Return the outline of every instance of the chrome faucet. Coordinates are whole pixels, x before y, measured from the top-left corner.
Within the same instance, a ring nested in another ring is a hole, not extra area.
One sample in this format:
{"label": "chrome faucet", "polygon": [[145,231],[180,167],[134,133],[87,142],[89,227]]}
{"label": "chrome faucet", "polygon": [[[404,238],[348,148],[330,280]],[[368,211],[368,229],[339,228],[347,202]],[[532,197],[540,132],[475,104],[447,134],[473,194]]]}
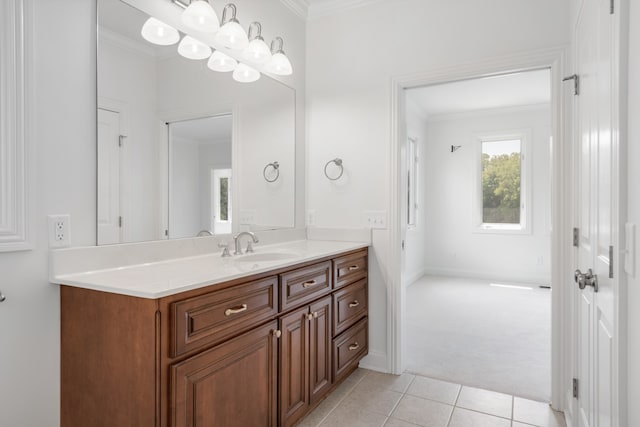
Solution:
{"label": "chrome faucet", "polygon": [[[243,253],[241,249],[241,237],[246,235],[252,238],[253,243],[257,243],[260,241],[257,237],[253,232],[243,231],[234,236],[235,248],[234,255],[239,255]],[[250,240],[247,245],[246,252],[253,252],[252,242]]]}
{"label": "chrome faucet", "polygon": [[211,231],[204,229],[200,231],[199,231],[196,237],[209,236],[214,236],[214,235]]}

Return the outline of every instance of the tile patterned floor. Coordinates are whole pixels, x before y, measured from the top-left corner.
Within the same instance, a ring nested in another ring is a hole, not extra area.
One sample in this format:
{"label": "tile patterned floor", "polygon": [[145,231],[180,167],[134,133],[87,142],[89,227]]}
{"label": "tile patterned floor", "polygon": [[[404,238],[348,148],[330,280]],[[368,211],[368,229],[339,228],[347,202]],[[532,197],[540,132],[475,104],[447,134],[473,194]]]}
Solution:
{"label": "tile patterned floor", "polygon": [[552,411],[548,404],[499,393],[409,374],[395,376],[362,369],[358,369],[301,422],[300,427],[479,427],[566,427],[562,413]]}

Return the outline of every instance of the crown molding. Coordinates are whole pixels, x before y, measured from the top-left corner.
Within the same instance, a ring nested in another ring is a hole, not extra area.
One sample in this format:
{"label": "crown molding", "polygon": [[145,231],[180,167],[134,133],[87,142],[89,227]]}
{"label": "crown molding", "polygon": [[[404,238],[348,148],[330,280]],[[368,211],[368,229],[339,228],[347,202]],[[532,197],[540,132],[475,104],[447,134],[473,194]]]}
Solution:
{"label": "crown molding", "polygon": [[309,5],[308,12],[308,18],[309,20],[327,16],[349,10],[366,6],[380,2],[385,0],[327,0],[322,2]]}
{"label": "crown molding", "polygon": [[308,20],[308,15],[309,5],[307,0],[280,0],[280,2],[290,10],[297,16],[304,20]]}
{"label": "crown molding", "polygon": [[426,121],[430,123],[444,121],[459,120],[476,118],[489,116],[513,114],[521,113],[547,111],[551,109],[551,102],[543,103],[521,105],[490,108],[478,110],[473,110],[460,112],[444,113],[432,114],[428,116]]}
{"label": "crown molding", "polygon": [[336,13],[373,4],[384,0],[327,0],[320,2],[310,2],[310,0],[281,0],[279,1],[299,17],[305,20],[309,20],[330,15]]}

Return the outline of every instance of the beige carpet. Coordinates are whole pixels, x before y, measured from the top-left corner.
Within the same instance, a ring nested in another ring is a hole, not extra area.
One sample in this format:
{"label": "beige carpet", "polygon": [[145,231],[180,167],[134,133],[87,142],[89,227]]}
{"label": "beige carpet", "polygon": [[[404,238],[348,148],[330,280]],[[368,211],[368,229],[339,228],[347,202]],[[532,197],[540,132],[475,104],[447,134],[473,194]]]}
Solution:
{"label": "beige carpet", "polygon": [[[551,291],[534,285],[526,285],[495,281],[426,276],[407,288],[407,332],[406,361],[407,371],[448,381],[542,401],[550,401],[550,383]],[[526,290],[490,286],[490,283],[509,285],[530,286],[533,290]]]}

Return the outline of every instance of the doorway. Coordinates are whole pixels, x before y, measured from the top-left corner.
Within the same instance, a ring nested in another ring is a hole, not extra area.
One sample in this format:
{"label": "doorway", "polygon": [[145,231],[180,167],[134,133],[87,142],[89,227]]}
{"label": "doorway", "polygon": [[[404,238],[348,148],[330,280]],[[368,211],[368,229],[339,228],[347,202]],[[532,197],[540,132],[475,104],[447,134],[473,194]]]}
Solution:
{"label": "doorway", "polygon": [[402,168],[407,170],[406,206],[408,210],[401,282],[407,291],[405,369],[409,372],[541,401],[550,401],[551,260],[550,213],[550,173],[551,101],[549,68],[406,89],[407,156]]}
{"label": "doorway", "polygon": [[[493,59],[469,66],[463,66],[416,75],[399,77],[392,80],[392,129],[391,174],[390,237],[391,245],[389,262],[391,289],[388,300],[387,328],[389,337],[387,350],[389,371],[398,374],[406,370],[407,332],[407,290],[403,283],[403,266],[406,261],[402,246],[407,239],[406,216],[403,201],[406,188],[404,172],[401,168],[403,157],[406,153],[407,130],[404,124],[407,118],[406,103],[406,89],[480,78],[492,77],[526,71],[548,69],[551,77],[551,141],[560,142],[567,137],[561,121],[562,103],[561,80],[563,51],[558,49],[512,58]],[[553,231],[550,235],[550,258],[555,261],[550,266],[550,284],[562,283],[563,277],[567,277],[569,268],[561,261],[569,258],[564,245],[570,244],[567,233],[568,225],[563,222],[563,213],[570,211],[567,186],[563,180],[562,168],[571,153],[570,147],[560,143],[551,143],[550,186],[551,204],[549,224],[553,224]],[[565,365],[567,359],[562,357],[563,353],[571,351],[570,345],[560,340],[564,325],[571,323],[570,314],[560,310],[571,298],[570,292],[560,285],[553,294],[551,302],[551,402],[554,408],[563,408],[563,385],[570,383],[568,376],[569,367]]]}

